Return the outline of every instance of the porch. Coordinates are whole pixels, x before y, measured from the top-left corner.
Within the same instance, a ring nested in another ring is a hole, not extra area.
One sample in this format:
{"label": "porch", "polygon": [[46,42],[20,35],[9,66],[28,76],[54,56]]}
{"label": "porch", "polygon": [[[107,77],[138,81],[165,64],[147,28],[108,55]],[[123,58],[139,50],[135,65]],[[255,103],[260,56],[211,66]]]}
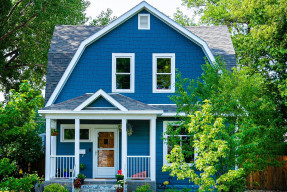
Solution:
{"label": "porch", "polygon": [[[64,117],[60,115],[46,115],[46,170],[45,181],[63,181],[71,180],[76,177],[79,173],[84,173],[88,179],[92,179],[96,178],[100,180],[109,178],[109,182],[115,179],[115,175],[120,168],[126,179],[133,180],[142,179],[151,181],[155,181],[156,175],[156,148],[156,115],[128,115],[95,114],[82,116],[80,115],[76,118],[70,115]],[[53,129],[59,131],[59,135],[55,137],[50,134]],[[127,136],[131,125],[133,132],[133,136]],[[85,170],[80,170],[80,165],[84,163],[87,165]],[[73,140],[69,140],[71,138],[71,133],[73,133]],[[91,163],[87,163],[88,158]]]}

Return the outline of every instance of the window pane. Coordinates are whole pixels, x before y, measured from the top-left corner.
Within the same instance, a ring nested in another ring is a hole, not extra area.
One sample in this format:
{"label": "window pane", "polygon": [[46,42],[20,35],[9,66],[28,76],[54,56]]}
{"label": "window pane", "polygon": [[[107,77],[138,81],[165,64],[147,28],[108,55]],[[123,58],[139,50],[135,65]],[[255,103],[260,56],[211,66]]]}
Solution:
{"label": "window pane", "polygon": [[98,150],[98,167],[114,167],[114,150]]}
{"label": "window pane", "polygon": [[130,75],[116,75],[116,88],[119,89],[130,89]]}
{"label": "window pane", "polygon": [[80,129],[80,139],[83,140],[89,140],[89,129]]}
{"label": "window pane", "polygon": [[64,140],[74,140],[75,138],[75,130],[73,129],[64,129]]}
{"label": "window pane", "polygon": [[182,139],[182,151],[185,158],[186,163],[190,163],[194,161],[194,152],[191,140],[191,137],[187,136],[183,136]]}
{"label": "window pane", "polygon": [[99,132],[98,135],[98,148],[114,148],[114,132]]}
{"label": "window pane", "polygon": [[167,134],[170,135],[188,135],[188,130],[183,126],[173,125],[169,125],[167,128]]}
{"label": "window pane", "polygon": [[171,73],[171,59],[169,58],[157,58],[157,73]]}
{"label": "window pane", "polygon": [[171,75],[157,75],[157,88],[158,90],[165,89],[171,89]]}
{"label": "window pane", "polygon": [[173,137],[169,136],[167,138],[168,153],[169,155],[172,149],[173,149],[175,145],[180,145],[180,137],[176,136],[171,136]]}
{"label": "window pane", "polygon": [[116,72],[119,73],[130,73],[130,58],[116,58]]}
{"label": "window pane", "polygon": [[148,28],[148,16],[140,16],[140,24],[141,28]]}

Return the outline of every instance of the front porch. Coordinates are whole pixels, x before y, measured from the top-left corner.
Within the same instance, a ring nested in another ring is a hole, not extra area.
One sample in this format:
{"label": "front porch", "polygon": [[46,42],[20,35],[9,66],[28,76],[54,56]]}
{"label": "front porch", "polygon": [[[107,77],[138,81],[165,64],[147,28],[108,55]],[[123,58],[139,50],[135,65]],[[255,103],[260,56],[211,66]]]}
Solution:
{"label": "front porch", "polygon": [[[121,169],[125,179],[132,180],[142,179],[152,181],[156,181],[156,138],[156,115],[134,115],[97,114],[83,115],[79,114],[75,115],[50,115],[46,114],[46,168],[45,181],[70,181],[80,173],[84,173],[88,179],[105,179],[109,178],[111,182],[115,177],[117,170]],[[132,125],[133,132],[133,136],[128,136],[127,130],[130,125]],[[60,132],[58,136],[51,136],[51,130],[56,130]],[[81,164],[85,164],[86,168],[83,170],[79,169]],[[73,137],[70,136],[73,132]]]}

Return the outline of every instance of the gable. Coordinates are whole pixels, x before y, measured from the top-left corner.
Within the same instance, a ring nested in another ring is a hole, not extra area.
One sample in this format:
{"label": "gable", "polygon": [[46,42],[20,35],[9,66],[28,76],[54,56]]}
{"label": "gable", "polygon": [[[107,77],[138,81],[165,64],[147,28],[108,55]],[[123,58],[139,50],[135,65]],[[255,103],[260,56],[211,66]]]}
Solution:
{"label": "gable", "polygon": [[84,108],[112,108],[115,106],[111,104],[111,103],[101,96],[99,97],[86,107]]}

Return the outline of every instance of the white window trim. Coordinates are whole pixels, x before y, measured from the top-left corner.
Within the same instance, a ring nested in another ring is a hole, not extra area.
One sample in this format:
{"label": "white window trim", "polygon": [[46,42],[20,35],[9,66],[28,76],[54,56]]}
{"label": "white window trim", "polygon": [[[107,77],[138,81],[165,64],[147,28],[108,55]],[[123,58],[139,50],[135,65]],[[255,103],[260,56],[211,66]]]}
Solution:
{"label": "white window trim", "polygon": [[[141,30],[150,30],[150,14],[138,14],[138,29]],[[146,28],[141,27],[140,24],[140,17],[142,16],[147,16],[148,18],[148,27]]]}
{"label": "white window trim", "polygon": [[[163,121],[163,139],[164,137],[163,144],[163,164],[166,165],[172,165],[172,164],[167,162],[166,157],[168,154],[168,146],[166,142],[167,142],[167,136],[169,135],[166,135],[167,127],[170,124],[179,125],[179,122],[177,121]],[[194,161],[195,161],[197,154],[194,153]],[[191,166],[195,163],[188,163],[189,166]]]}
{"label": "white window trim", "polygon": [[[175,91],[175,53],[153,53],[153,93],[174,93]],[[157,87],[157,58],[171,58],[171,89],[162,90],[158,90]]]}
{"label": "white window trim", "polygon": [[[133,53],[112,53],[112,92],[123,93],[134,93],[135,81],[135,54]],[[130,89],[116,89],[116,58],[130,58]]]}
{"label": "white window trim", "polygon": [[[75,142],[75,140],[65,140],[64,137],[64,130],[67,129],[75,129],[75,125],[73,124],[61,124],[60,131],[61,131],[60,134],[60,142]],[[80,142],[92,142],[91,135],[91,126],[89,125],[80,125],[80,129],[88,129],[89,131],[89,139],[87,140],[80,140]]]}

